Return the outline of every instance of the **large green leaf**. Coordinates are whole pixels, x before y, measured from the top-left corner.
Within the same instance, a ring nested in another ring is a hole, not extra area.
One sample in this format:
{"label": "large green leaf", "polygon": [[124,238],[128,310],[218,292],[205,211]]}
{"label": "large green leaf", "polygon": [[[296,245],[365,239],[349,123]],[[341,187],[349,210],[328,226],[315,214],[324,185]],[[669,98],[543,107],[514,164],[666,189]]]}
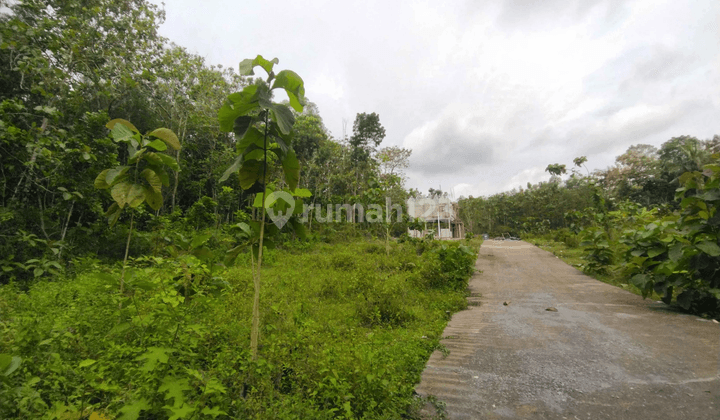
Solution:
{"label": "large green leaf", "polygon": [[275,144],[277,145],[276,149],[278,149],[276,153],[280,156],[285,156],[285,155],[288,151],[290,149],[288,145],[282,138],[278,137],[274,137]]}
{"label": "large green leaf", "polygon": [[217,416],[221,415],[228,416],[227,412],[220,410],[218,406],[214,406],[211,408],[207,406],[203,408],[201,412],[202,414],[211,416],[214,420]]}
{"label": "large green leaf", "polygon": [[713,175],[714,174],[720,174],[720,165],[718,164],[708,164],[703,166],[704,170],[703,169],[703,174],[709,177]]}
{"label": "large green leaf", "polygon": [[292,193],[293,196],[304,198],[311,197],[312,195],[311,191],[307,189],[300,188],[296,188]]}
{"label": "large green leaf", "polygon": [[110,226],[112,226],[116,223],[119,218],[119,217],[122,212],[122,208],[117,205],[119,204],[115,203],[114,202],[106,212],[105,215],[108,219],[108,222]]}
{"label": "large green leaf", "polygon": [[144,186],[145,190],[145,199],[150,207],[154,210],[158,210],[162,207],[163,203],[163,198],[161,192],[155,190],[149,186]]}
{"label": "large green leaf", "polygon": [[285,175],[285,179],[291,191],[295,190],[299,181],[300,171],[300,164],[293,149],[289,149],[282,161],[283,170]]}
{"label": "large green leaf", "polygon": [[221,177],[219,181],[219,182],[223,182],[233,173],[239,170],[241,166],[243,161],[243,157],[241,156],[237,156],[233,162],[230,167],[228,167]]}
{"label": "large green leaf", "polygon": [[[144,147],[142,148],[134,151],[131,156],[128,160],[127,164],[131,165],[135,164],[144,154],[147,150],[148,149]],[[162,144],[164,147],[164,143],[158,140],[158,142]]]}
{"label": "large green leaf", "polygon": [[157,139],[150,142],[146,145],[158,151],[164,151],[167,149],[167,145],[161,140]]}
{"label": "large green leaf", "polygon": [[272,104],[270,110],[270,114],[271,118],[278,126],[280,130],[283,134],[289,134],[291,131],[295,121],[295,118],[292,112],[287,106],[280,104]]}
{"label": "large green leaf", "polygon": [[224,257],[223,262],[228,267],[232,266],[240,253],[247,245],[248,244],[241,244],[227,251]]}
{"label": "large green leaf", "polygon": [[81,361],[78,366],[80,368],[82,368],[90,366],[96,363],[97,361],[93,359],[86,359],[82,361]]}
{"label": "large green leaf", "polygon": [[20,357],[7,354],[0,354],[0,375],[7,377],[15,371],[21,364],[22,360]]}
{"label": "large green leaf", "polygon": [[293,132],[287,133],[283,133],[279,128],[277,124],[270,124],[270,134],[272,134],[274,140],[282,150],[284,155],[290,147],[288,146],[292,143],[293,137]]}
{"label": "large green leaf", "polygon": [[711,256],[715,257],[720,256],[720,246],[716,242],[710,241],[704,241],[694,245],[699,249],[705,253]]}
{"label": "large green leaf", "polygon": [[[283,212],[292,204],[294,205],[294,201],[293,203],[288,203],[287,200],[288,197],[283,197],[284,194],[278,195],[278,192],[274,191],[270,191],[270,188],[268,188],[268,194],[266,199],[264,205],[266,209],[273,207],[277,203],[279,199],[282,199],[282,203],[281,208],[275,209],[278,211]],[[261,208],[263,205],[263,193],[257,193],[253,203],[253,207]],[[286,194],[286,192],[280,192]]]}
{"label": "large green leaf", "polygon": [[248,237],[252,237],[253,233],[252,228],[246,223],[242,222],[235,225],[235,226],[241,229],[241,231],[245,233]]}
{"label": "large green leaf", "polygon": [[180,168],[175,158],[165,154],[157,154],[157,155],[165,165],[166,165],[177,172]]}
{"label": "large green leaf", "polygon": [[244,136],[238,143],[236,147],[237,152],[241,154],[246,153],[246,150],[249,146],[254,145],[260,148],[263,148],[264,142],[264,135],[259,130],[254,127],[250,127],[246,132]]}
{"label": "large green leaf", "polygon": [[131,208],[135,208],[141,204],[146,199],[145,192],[145,187],[140,184],[132,184],[132,185],[127,195],[127,203]]}
{"label": "large green leaf", "polygon": [[657,246],[652,248],[647,251],[648,255],[649,258],[653,258],[665,252],[665,247],[661,246]]}
{"label": "large green leaf", "polygon": [[117,181],[126,173],[127,173],[130,168],[129,166],[119,166],[109,170],[106,174],[105,182],[111,187]]}
{"label": "large green leaf", "polygon": [[127,199],[128,194],[132,186],[133,185],[126,181],[114,185],[111,189],[111,195],[120,208],[124,208],[125,204],[128,202]]}
{"label": "large green leaf", "polygon": [[713,201],[720,200],[720,190],[715,189],[715,190],[706,191],[706,192],[698,197],[706,201]]}
{"label": "large green leaf", "polygon": [[133,138],[134,134],[132,130],[122,123],[117,123],[119,124],[114,124],[112,131],[111,129],[111,134],[113,138],[116,142],[125,141],[129,141]]}
{"label": "large green leaf", "polygon": [[94,187],[98,189],[106,189],[110,187],[110,186],[106,181],[106,176],[110,169],[105,169],[97,176],[94,182]]}
{"label": "large green leaf", "polygon": [[254,67],[261,66],[268,74],[272,73],[273,68],[274,64],[278,64],[279,62],[278,57],[268,61],[259,54],[255,59],[246,59],[240,62],[239,67],[239,75],[244,76],[254,75]]}
{"label": "large green leaf", "polygon": [[141,172],[141,176],[143,176],[151,187],[157,192],[161,192],[163,183],[159,175],[153,170],[148,167]]}
{"label": "large green leaf", "polygon": [[119,411],[123,414],[116,420],[137,420],[139,416],[141,411],[148,410],[152,408],[146,399],[142,399],[132,402],[126,402]]}
{"label": "large green leaf", "polygon": [[[252,145],[246,149],[243,155],[245,161],[253,160],[264,161],[265,157],[264,149],[258,147],[254,145]],[[267,155],[268,161],[272,161],[278,157],[276,153],[270,148]],[[274,149],[277,150],[279,153],[279,149]]]}
{"label": "large green leaf", "polygon": [[139,133],[139,131],[133,124],[126,120],[124,119],[118,118],[110,121],[106,124],[106,128],[113,130],[117,124],[123,125],[124,126],[128,128],[132,131],[136,133]]}
{"label": "large green leaf", "polygon": [[252,126],[253,118],[249,116],[238,116],[234,122],[233,131],[236,136],[236,138],[241,139],[243,138],[248,130]]}
{"label": "large green leaf", "polygon": [[165,406],[172,412],[172,416],[169,417],[168,420],[173,420],[190,419],[193,417],[193,413],[196,411],[196,407],[193,406],[187,403],[181,406],[173,407]]}
{"label": "large green leaf", "polygon": [[681,293],[677,297],[677,302],[679,306],[686,310],[689,310],[692,304],[695,293],[695,291],[691,289],[686,289]]}
{"label": "large green leaf", "polygon": [[159,176],[162,182],[163,186],[168,187],[169,187],[169,176],[167,172],[163,167],[157,167],[153,165],[148,166]]}
{"label": "large green leaf", "polygon": [[677,262],[682,258],[683,254],[683,244],[681,243],[675,243],[669,250],[669,251],[668,255],[671,261],[676,262]]}
{"label": "large green leaf", "polygon": [[272,89],[279,88],[283,88],[287,93],[290,100],[290,105],[298,112],[303,112],[303,105],[305,101],[304,95],[305,95],[304,83],[301,77],[291,70],[281,70],[276,77]]}
{"label": "large green leaf", "polygon": [[186,391],[191,391],[192,387],[190,386],[187,378],[179,378],[170,376],[166,376],[158,390],[159,393],[163,393],[165,396],[165,400],[169,399],[173,399],[173,406],[178,407],[183,405],[184,399],[183,393]]}
{"label": "large green leaf", "polygon": [[120,209],[117,203],[113,203],[104,214],[105,217],[109,217],[120,210]]}
{"label": "large green leaf", "polygon": [[233,131],[235,120],[239,117],[245,115],[249,112],[259,107],[258,100],[258,90],[260,85],[254,84],[246,87],[240,92],[234,93],[228,96],[228,99],[218,112],[218,117],[221,131],[229,132]]}
{"label": "large green leaf", "polygon": [[251,160],[243,163],[238,173],[239,181],[240,185],[242,189],[246,190],[253,186],[259,179],[261,183],[264,183],[263,175],[262,171],[264,167],[264,162],[259,161],[255,160]]}
{"label": "large green leaf", "polygon": [[170,358],[168,353],[172,353],[174,350],[170,348],[152,347],[148,347],[146,352],[136,358],[138,361],[142,360],[146,361],[140,370],[145,372],[149,372],[153,371],[157,368],[159,363],[162,364],[166,364]]}
{"label": "large green leaf", "polygon": [[644,290],[645,289],[648,282],[652,282],[652,278],[649,275],[645,274],[635,274],[630,280],[633,285],[642,290]]}
{"label": "large green leaf", "polygon": [[152,152],[148,152],[150,153],[145,154],[144,159],[149,163],[152,165],[156,165],[156,166],[160,167],[163,165],[163,161],[160,157],[159,154]]}
{"label": "large green leaf", "polygon": [[159,128],[152,131],[149,135],[156,137],[160,139],[175,150],[181,150],[181,145],[179,140],[175,133],[171,130],[167,128]]}

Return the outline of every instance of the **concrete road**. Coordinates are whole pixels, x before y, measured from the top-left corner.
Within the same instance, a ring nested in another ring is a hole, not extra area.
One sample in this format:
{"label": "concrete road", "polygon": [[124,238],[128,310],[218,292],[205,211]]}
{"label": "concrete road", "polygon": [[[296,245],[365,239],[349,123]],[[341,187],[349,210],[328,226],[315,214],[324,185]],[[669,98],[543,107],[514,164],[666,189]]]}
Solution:
{"label": "concrete road", "polygon": [[445,403],[448,419],[720,419],[720,324],[693,316],[674,312],[668,307],[590,278],[551,254],[525,242],[485,241],[475,267],[483,272],[470,280],[470,308],[454,315],[445,330],[442,342],[450,352],[445,358],[439,350],[432,355],[416,390],[421,396],[433,395]]}

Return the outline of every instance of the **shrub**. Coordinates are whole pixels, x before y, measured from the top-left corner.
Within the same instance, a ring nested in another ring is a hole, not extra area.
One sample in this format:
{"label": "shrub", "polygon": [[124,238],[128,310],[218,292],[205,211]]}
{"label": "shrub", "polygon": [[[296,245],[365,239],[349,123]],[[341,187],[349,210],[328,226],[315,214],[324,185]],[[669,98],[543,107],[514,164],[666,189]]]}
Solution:
{"label": "shrub", "polygon": [[720,237],[720,168],[719,164],[705,165],[705,172],[687,172],[680,177],[681,188],[677,189],[677,198],[681,200],[679,217],[668,217],[660,221],[626,232],[622,240],[629,248],[626,254],[626,270],[633,284],[642,290],[645,297],[654,291],[663,296],[663,301],[669,304],[675,301],[681,308],[700,314],[720,314]]}
{"label": "shrub", "polygon": [[197,230],[209,227],[213,227],[217,221],[215,212],[218,205],[211,197],[204,196],[193,204],[187,212],[187,220]]}
{"label": "shrub", "polygon": [[582,234],[584,241],[579,245],[585,247],[585,255],[582,257],[588,262],[582,266],[583,272],[603,274],[607,273],[609,267],[613,261],[613,254],[608,241],[606,232],[602,229],[598,227],[591,227],[584,230]]}
{"label": "shrub", "polygon": [[472,249],[467,246],[456,243],[448,244],[443,243],[433,248],[430,252],[426,253],[424,258],[429,259],[428,263],[419,274],[421,279],[425,281],[428,286],[434,288],[448,288],[454,290],[464,290],[467,286],[467,281],[475,270],[474,265],[477,255]]}

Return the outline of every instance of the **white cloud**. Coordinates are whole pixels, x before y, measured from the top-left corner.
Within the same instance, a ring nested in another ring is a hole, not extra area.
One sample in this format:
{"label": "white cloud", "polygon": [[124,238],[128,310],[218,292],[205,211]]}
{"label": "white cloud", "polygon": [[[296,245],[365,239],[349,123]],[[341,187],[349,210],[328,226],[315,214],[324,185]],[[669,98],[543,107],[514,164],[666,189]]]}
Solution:
{"label": "white cloud", "polygon": [[536,184],[542,181],[547,181],[550,179],[550,175],[545,171],[545,167],[536,166],[536,167],[523,170],[511,178],[501,189],[501,191],[507,191],[518,188],[526,188],[528,183]]}
{"label": "white cloud", "polygon": [[321,76],[306,83],[306,88],[314,93],[318,97],[324,96],[336,101],[340,100],[344,94],[343,86],[336,80],[331,77],[325,76]]}
{"label": "white cloud", "polygon": [[519,0],[436,2],[426,0],[399,2],[372,0],[363,3],[320,1],[237,2],[166,0],[167,20],[160,33],[214,62],[235,67],[240,60],[259,53],[280,59],[280,67],[293,69],[305,79],[308,98],[317,104],[325,124],[339,137],[345,119],[350,132],[356,112],[377,112],[388,133],[384,145],[402,145],[413,149],[409,185],[426,192],[429,187],[454,186],[456,196],[486,194],[544,179],[547,163],[572,164],[572,158],[587,154],[589,168],[605,168],[631,144],[644,143],[659,145],[673,136],[686,134],[704,138],[720,133],[716,118],[720,113],[720,1],[698,0],[690,3],[671,0]]}

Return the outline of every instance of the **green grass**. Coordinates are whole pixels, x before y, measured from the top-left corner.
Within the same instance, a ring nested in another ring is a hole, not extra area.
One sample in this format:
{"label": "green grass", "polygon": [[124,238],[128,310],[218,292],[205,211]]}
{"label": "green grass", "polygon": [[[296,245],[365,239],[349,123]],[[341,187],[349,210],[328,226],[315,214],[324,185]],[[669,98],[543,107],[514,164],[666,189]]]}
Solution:
{"label": "green grass", "polygon": [[[0,287],[0,354],[22,358],[22,365],[8,377],[0,377],[0,418],[87,418],[92,413],[125,420],[144,419],[210,419],[243,418],[322,419],[341,418],[392,419],[416,417],[421,402],[412,395],[429,355],[435,350],[448,319],[446,311],[455,312],[466,307],[466,281],[475,258],[455,251],[460,243],[443,243],[451,248],[442,252],[440,244],[393,243],[388,256],[383,242],[360,240],[348,243],[303,245],[268,252],[262,275],[260,357],[257,362],[250,359],[249,342],[253,286],[249,263],[227,270],[212,270],[196,259],[141,259],[129,273],[126,296],[118,295],[117,271],[98,265],[71,279],[35,283],[26,293],[10,285]],[[448,264],[458,265],[458,272],[449,277]],[[185,281],[195,285],[185,298]]]}

